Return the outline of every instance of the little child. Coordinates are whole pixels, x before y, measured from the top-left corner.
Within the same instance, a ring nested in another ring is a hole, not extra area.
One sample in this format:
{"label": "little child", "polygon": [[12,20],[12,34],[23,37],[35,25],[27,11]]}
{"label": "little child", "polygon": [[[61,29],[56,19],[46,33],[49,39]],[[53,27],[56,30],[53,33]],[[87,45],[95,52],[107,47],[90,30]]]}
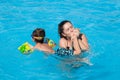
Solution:
{"label": "little child", "polygon": [[36,45],[33,47],[33,51],[35,49],[49,53],[54,53],[54,50],[51,48],[53,47],[51,47],[46,43],[44,43],[45,35],[45,30],[41,28],[37,28],[32,32],[32,36],[31,34],[33,41],[35,41]]}

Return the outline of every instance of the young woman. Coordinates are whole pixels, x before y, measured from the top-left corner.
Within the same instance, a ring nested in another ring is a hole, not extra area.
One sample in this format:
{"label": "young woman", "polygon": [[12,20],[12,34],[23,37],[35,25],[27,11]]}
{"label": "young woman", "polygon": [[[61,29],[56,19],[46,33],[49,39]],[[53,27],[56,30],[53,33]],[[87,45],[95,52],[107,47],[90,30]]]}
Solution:
{"label": "young woman", "polygon": [[83,51],[85,51],[89,49],[89,48],[88,44],[87,39],[84,34],[81,34],[79,30],[74,28],[71,22],[67,20],[65,20],[61,22],[58,24],[58,32],[60,36],[59,46],[62,48],[69,49],[73,49],[73,51],[74,55],[78,55],[79,54]]}

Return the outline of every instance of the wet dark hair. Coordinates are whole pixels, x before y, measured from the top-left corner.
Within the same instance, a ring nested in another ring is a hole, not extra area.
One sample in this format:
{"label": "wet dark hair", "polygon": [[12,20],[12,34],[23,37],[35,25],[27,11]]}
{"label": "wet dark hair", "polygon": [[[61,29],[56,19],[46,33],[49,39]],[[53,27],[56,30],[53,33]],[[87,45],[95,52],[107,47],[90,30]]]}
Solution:
{"label": "wet dark hair", "polygon": [[[36,28],[32,33],[31,37],[35,40],[36,43],[43,43],[44,41],[45,34],[45,30],[41,28]],[[36,39],[33,37],[42,37],[42,39]]]}
{"label": "wet dark hair", "polygon": [[66,38],[66,37],[62,35],[63,31],[63,25],[68,22],[72,24],[70,21],[66,20],[63,21],[58,24],[58,32],[60,36],[60,38]]}

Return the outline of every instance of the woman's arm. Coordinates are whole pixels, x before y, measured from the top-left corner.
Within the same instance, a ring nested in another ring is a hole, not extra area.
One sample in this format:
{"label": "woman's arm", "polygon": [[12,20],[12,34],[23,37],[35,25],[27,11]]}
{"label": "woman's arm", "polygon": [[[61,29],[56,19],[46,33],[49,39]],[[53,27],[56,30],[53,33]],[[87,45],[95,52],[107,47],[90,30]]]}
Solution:
{"label": "woman's arm", "polygon": [[[82,49],[80,50],[88,50],[89,48],[87,39],[84,34],[82,34],[81,39],[78,39],[80,48]],[[79,29],[75,29],[74,31],[75,35],[79,37],[80,33],[80,30]]]}
{"label": "woman's arm", "polygon": [[81,48],[80,50],[79,43],[77,37],[73,38],[75,39],[72,39],[74,50],[74,54],[77,55],[81,53]]}
{"label": "woman's arm", "polygon": [[89,48],[88,42],[87,39],[83,33],[82,37],[82,41],[81,39],[78,39],[79,41],[80,48],[83,50],[88,50]]}
{"label": "woman's arm", "polygon": [[73,44],[74,50],[74,54],[77,55],[81,53],[81,50],[79,46],[79,42],[77,38],[78,35],[76,34],[77,30],[75,29],[74,28],[74,32],[71,33],[71,40]]}

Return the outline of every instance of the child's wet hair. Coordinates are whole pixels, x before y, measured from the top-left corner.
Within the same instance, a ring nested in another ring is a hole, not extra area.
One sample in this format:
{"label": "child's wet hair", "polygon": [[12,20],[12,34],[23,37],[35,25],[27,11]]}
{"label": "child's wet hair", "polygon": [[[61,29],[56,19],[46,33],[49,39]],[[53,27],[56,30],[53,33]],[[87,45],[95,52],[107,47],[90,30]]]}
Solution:
{"label": "child's wet hair", "polygon": [[[31,35],[33,39],[34,39],[36,43],[43,43],[44,41],[45,34],[45,30],[41,28],[36,28],[32,33],[32,35]],[[40,37],[42,38],[39,38]]]}

